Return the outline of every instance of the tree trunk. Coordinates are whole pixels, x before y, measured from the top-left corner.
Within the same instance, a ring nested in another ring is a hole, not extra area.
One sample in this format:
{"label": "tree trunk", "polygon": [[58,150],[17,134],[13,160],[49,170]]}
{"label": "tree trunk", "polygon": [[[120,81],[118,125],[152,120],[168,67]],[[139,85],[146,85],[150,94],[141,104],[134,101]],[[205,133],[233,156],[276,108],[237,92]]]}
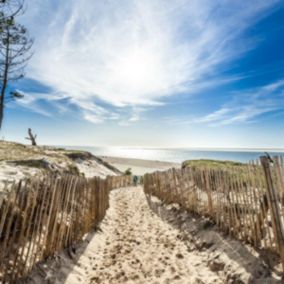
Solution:
{"label": "tree trunk", "polygon": [[4,105],[6,89],[7,87],[8,80],[9,62],[9,51],[10,47],[9,42],[9,31],[7,31],[7,43],[5,57],[5,62],[4,69],[3,80],[1,89],[0,106],[0,129],[1,131],[4,114],[4,109],[5,105]]}
{"label": "tree trunk", "polygon": [[32,132],[32,131],[29,127],[28,132],[29,137],[26,138],[26,139],[31,141],[32,145],[33,146],[37,146],[36,139],[37,135],[33,135]]}

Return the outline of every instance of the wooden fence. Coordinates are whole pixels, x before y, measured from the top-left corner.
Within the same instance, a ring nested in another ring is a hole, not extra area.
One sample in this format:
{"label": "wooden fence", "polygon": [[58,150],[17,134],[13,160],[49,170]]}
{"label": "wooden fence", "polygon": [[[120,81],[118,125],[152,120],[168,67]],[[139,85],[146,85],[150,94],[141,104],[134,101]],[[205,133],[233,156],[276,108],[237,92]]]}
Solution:
{"label": "wooden fence", "polygon": [[284,220],[284,166],[282,157],[275,157],[272,162],[268,157],[261,157],[261,159],[246,166],[238,167],[232,167],[225,169],[213,169],[197,167],[191,167],[183,169],[172,169],[165,172],[157,172],[144,175],[144,191],[148,195],[157,197],[166,203],[178,203],[185,209],[201,215],[210,217],[225,232],[236,238],[250,243],[257,248],[269,249],[279,254],[284,269],[284,232],[283,228]]}
{"label": "wooden fence", "polygon": [[128,175],[124,175],[126,176],[108,176],[107,179],[107,183],[109,184],[109,188],[112,189],[123,187],[125,187],[133,185],[133,177]]}
{"label": "wooden fence", "polygon": [[13,283],[20,278],[25,276],[29,273],[36,263],[50,256],[63,249],[71,246],[81,240],[84,236],[95,228],[104,217],[109,204],[109,191],[114,188],[128,186],[132,184],[131,177],[124,176],[108,177],[104,179],[97,177],[90,179],[71,175],[61,176],[54,176],[50,175],[39,179],[22,181],[14,184],[8,194],[3,195],[0,199],[0,283]]}

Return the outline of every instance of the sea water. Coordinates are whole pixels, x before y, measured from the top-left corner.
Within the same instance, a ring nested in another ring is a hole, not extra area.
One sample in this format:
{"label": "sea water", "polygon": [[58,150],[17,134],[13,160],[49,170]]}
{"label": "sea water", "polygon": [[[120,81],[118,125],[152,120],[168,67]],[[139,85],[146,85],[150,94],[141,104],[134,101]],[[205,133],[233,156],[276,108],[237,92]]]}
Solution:
{"label": "sea water", "polygon": [[142,159],[158,161],[162,161],[175,162],[179,163],[186,160],[195,159],[204,159],[223,160],[227,160],[241,162],[247,162],[258,159],[261,156],[268,152],[270,156],[284,156],[284,149],[275,151],[259,150],[225,150],[220,149],[216,150],[210,150],[190,149],[182,148],[176,149],[147,148],[118,147],[102,147],[80,146],[63,146],[68,149],[81,150],[88,151],[95,155],[100,156],[120,157],[127,158]]}

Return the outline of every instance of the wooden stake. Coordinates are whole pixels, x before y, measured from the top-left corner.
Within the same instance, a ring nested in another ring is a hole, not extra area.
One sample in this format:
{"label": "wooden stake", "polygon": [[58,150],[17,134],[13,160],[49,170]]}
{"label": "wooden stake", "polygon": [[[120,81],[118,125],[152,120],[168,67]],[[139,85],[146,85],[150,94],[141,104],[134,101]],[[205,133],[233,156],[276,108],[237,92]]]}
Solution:
{"label": "wooden stake", "polygon": [[277,197],[277,193],[274,186],[272,178],[272,176],[269,159],[265,156],[261,156],[261,164],[262,164],[265,175],[267,188],[267,194],[270,208],[271,212],[272,221],[275,237],[279,251],[282,263],[282,267],[284,271],[284,234],[283,225],[281,219],[279,204],[279,201]]}

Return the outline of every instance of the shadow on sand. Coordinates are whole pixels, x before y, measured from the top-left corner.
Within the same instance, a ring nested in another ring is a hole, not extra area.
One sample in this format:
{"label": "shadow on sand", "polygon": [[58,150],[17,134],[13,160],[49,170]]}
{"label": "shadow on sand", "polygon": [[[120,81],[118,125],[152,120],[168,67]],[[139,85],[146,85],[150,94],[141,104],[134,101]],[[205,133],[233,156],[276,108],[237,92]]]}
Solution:
{"label": "shadow on sand", "polygon": [[246,272],[250,274],[250,278],[248,283],[264,283],[277,284],[283,283],[281,268],[279,264],[279,258],[274,253],[261,251],[256,251],[248,245],[245,245],[239,241],[231,238],[220,231],[221,230],[208,219],[184,210],[177,204],[164,204],[157,198],[146,195],[147,202],[151,210],[163,220],[175,228],[180,230],[182,239],[187,243],[189,250],[196,250],[208,253],[209,258],[207,258],[208,263],[212,259],[218,258],[223,260],[225,265],[224,270],[226,277],[226,283],[244,283],[239,279],[240,270],[245,269]]}
{"label": "shadow on sand", "polygon": [[84,239],[73,246],[65,249],[60,252],[56,255],[48,258],[36,264],[30,274],[25,278],[16,282],[22,284],[61,284],[65,283],[68,276],[73,270],[77,264],[81,256],[86,250],[88,245],[92,239],[96,235],[101,233],[101,229],[98,227],[92,232],[86,235]]}

